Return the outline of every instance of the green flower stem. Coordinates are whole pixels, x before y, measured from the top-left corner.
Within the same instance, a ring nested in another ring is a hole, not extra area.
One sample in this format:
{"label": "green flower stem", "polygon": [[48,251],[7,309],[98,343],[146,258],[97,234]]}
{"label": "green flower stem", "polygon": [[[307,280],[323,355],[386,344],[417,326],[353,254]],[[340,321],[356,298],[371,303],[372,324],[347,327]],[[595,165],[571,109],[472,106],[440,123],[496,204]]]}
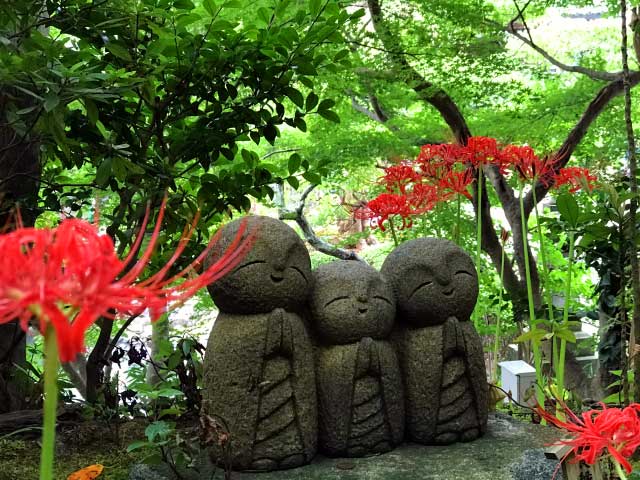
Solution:
{"label": "green flower stem", "polygon": [[[530,329],[534,330],[537,326],[531,281],[530,267],[528,251],[527,228],[524,210],[524,184],[520,181],[520,199],[519,197],[521,220],[523,251],[525,266],[525,270],[529,311]],[[540,345],[538,341],[532,340],[534,359],[534,365],[536,372],[536,399],[539,405],[544,406],[544,396],[543,387],[544,385],[542,371],[542,362]]]}
{"label": "green flower stem", "polygon": [[611,459],[614,465],[616,472],[618,476],[621,480],[627,480],[627,477],[623,469],[620,464],[616,459],[612,457]]}
{"label": "green flower stem", "polygon": [[539,219],[539,215],[536,196],[535,192],[535,188],[532,189],[533,194],[534,212],[535,213],[537,230],[540,247],[540,254],[541,258],[545,297],[547,302],[549,320],[552,325],[554,320],[553,307],[549,278],[549,272],[547,263],[546,248]]}
{"label": "green flower stem", "polygon": [[477,199],[477,241],[476,264],[476,268],[478,272],[478,278],[480,278],[481,247],[482,235],[482,218],[481,214],[482,210],[482,195],[483,173],[482,165],[480,165],[478,169]]}
{"label": "green flower stem", "polygon": [[48,325],[44,337],[45,356],[44,361],[44,411],[41,455],[40,476],[40,480],[54,480],[54,459],[58,393],[57,378],[57,374],[59,363],[57,342],[55,331],[51,325]]}
{"label": "green flower stem", "polygon": [[[551,327],[554,323],[554,316],[549,277],[549,273],[546,252],[546,248],[539,219],[539,214],[536,195],[534,186],[532,189],[534,209],[538,239],[540,246],[540,253],[544,286],[545,299],[547,304],[549,324]],[[554,368],[558,365],[559,360],[557,354],[557,343],[555,337],[552,337],[552,357]]]}
{"label": "green flower stem", "polygon": [[461,196],[459,193],[456,197],[457,201],[457,211],[455,237],[454,235],[455,243],[459,245],[460,235],[460,227],[461,205]]}
{"label": "green flower stem", "polygon": [[[572,269],[574,253],[575,239],[575,234],[572,230],[568,232],[569,242],[568,275],[565,287],[565,292],[563,318],[563,326],[567,326],[568,323],[569,307],[571,295],[572,277]],[[566,349],[566,339],[560,339],[560,345],[559,360],[557,372],[557,383],[559,395],[563,398],[564,386],[564,373]]]}
{"label": "green flower stem", "polygon": [[393,217],[390,217],[389,219],[389,223],[391,232],[395,247],[396,247],[399,245],[397,236],[395,230],[393,222]]}
{"label": "green flower stem", "polygon": [[497,384],[498,378],[498,358],[500,335],[501,310],[502,306],[503,292],[503,278],[504,274],[505,254],[505,246],[503,242],[502,249],[501,259],[500,278],[500,287],[498,307],[498,311],[497,315],[495,337],[494,349],[493,382]]}

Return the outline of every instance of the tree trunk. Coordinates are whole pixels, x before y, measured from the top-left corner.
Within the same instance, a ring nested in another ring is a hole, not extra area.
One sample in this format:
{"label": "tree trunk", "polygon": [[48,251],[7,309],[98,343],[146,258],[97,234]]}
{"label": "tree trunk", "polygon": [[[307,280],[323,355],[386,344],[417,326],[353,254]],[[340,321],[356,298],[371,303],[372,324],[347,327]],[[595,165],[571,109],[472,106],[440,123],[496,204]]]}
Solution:
{"label": "tree trunk", "polygon": [[[14,214],[15,208],[19,207],[23,225],[33,227],[37,214],[37,203],[40,173],[41,169],[38,154],[39,143],[34,135],[28,136],[19,135],[7,122],[5,113],[9,102],[17,104],[22,108],[29,106],[29,100],[19,96],[15,91],[3,90],[0,86],[0,229],[13,229],[16,225]],[[34,388],[30,383],[27,376],[16,369],[16,365],[24,367],[26,363],[26,336],[15,321],[0,326],[0,412],[6,412],[26,407],[30,393]]]}
{"label": "tree trunk", "polygon": [[150,362],[146,368],[146,380],[148,384],[153,386],[159,384],[162,380],[162,379],[158,371],[157,365],[164,359],[161,355],[161,347],[162,343],[168,341],[170,332],[169,326],[170,327],[168,314],[163,314],[158,320],[152,323],[152,333],[150,357]]}
{"label": "tree trunk", "polygon": [[100,326],[100,333],[97,342],[87,360],[86,373],[86,399],[88,403],[96,403],[99,399],[100,392],[104,385],[104,368],[107,362],[104,356],[108,348],[110,341],[114,321],[103,317]]}

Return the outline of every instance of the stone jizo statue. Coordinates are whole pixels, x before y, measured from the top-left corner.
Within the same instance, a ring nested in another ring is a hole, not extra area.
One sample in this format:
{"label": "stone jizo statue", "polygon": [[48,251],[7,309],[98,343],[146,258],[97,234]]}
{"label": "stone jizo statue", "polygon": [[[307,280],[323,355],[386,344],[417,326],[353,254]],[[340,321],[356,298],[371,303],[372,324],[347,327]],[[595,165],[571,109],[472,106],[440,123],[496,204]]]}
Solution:
{"label": "stone jizo statue", "polygon": [[331,456],[361,456],[389,451],[402,442],[404,429],[404,404],[399,366],[396,354],[388,338],[393,326],[395,311],[395,301],[391,287],[375,269],[359,261],[335,261],[321,266],[314,272],[314,285],[311,296],[312,330],[317,342],[316,357],[320,450]]}
{"label": "stone jizo statue", "polygon": [[[216,445],[212,446],[212,458],[219,464],[231,464],[235,470],[270,470],[290,468],[308,463],[315,456],[317,443],[317,415],[315,373],[312,348],[302,316],[309,292],[312,278],[309,254],[299,236],[283,222],[267,217],[249,217],[249,230],[259,229],[252,249],[234,270],[209,288],[212,299],[220,310],[210,335],[204,365],[203,413],[221,417],[228,427],[230,444],[224,449]],[[220,244],[222,250],[231,242],[239,228],[240,221],[234,221],[224,227]]]}
{"label": "stone jizo statue", "polygon": [[406,431],[408,439],[422,444],[447,444],[458,441],[470,441],[482,435],[486,429],[488,388],[481,341],[473,325],[469,320],[478,296],[478,282],[476,270],[470,257],[454,243],[445,239],[421,238],[402,243],[388,256],[382,267],[382,274],[393,284],[397,302],[397,325],[393,337],[399,356],[404,380],[406,403]]}

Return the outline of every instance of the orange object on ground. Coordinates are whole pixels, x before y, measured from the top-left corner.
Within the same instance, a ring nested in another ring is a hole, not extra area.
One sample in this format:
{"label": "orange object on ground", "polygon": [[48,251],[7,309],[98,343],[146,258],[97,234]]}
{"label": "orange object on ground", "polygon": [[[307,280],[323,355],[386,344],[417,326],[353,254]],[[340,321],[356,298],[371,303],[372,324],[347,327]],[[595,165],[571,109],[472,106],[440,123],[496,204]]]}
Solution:
{"label": "orange object on ground", "polygon": [[67,480],[93,480],[100,476],[104,469],[104,466],[99,464],[94,464],[77,471],[71,474],[67,478]]}

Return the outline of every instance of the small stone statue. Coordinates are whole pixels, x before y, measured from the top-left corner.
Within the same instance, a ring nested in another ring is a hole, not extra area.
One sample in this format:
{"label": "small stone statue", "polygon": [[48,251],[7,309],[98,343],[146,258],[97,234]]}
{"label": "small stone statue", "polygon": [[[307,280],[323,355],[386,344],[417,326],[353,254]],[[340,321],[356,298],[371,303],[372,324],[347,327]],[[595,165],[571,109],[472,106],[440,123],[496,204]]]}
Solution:
{"label": "small stone statue", "polygon": [[[312,277],[309,254],[299,236],[283,222],[267,217],[249,217],[248,231],[257,231],[252,249],[233,271],[209,287],[209,292],[220,311],[209,337],[204,367],[203,413],[222,418],[229,429],[229,444],[212,446],[212,457],[218,463],[230,464],[237,470],[271,470],[295,467],[309,462],[317,451],[317,408],[313,351],[301,314],[308,297]],[[219,248],[225,248],[235,238],[241,219],[224,226]],[[221,252],[212,252],[213,259]]]}
{"label": "small stone statue", "polygon": [[382,274],[393,284],[398,304],[398,326],[393,335],[399,356],[404,379],[406,403],[406,427],[409,440],[425,444],[447,444],[459,441],[470,441],[482,435],[486,431],[488,390],[481,340],[469,319],[476,303],[478,292],[477,273],[469,256],[450,240],[432,238],[420,238],[403,243],[388,256],[382,267]]}
{"label": "small stone statue", "polygon": [[319,448],[328,455],[353,457],[389,451],[403,441],[404,425],[404,403],[399,365],[394,348],[387,339],[392,329],[395,313],[395,302],[392,289],[376,270],[362,262],[342,260],[322,265],[314,273],[314,285],[310,300],[312,315],[313,331],[317,338],[316,361],[319,426]]}

